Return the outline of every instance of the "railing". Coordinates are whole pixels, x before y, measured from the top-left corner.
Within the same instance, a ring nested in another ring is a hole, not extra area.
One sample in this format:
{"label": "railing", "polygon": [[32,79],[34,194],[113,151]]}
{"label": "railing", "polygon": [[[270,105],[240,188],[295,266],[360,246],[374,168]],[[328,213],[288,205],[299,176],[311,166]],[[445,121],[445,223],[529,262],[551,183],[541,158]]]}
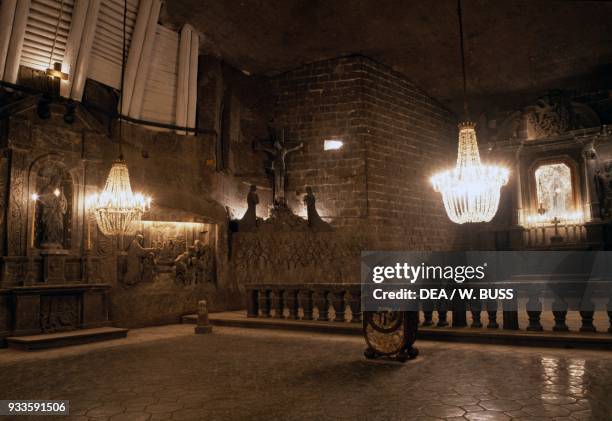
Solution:
{"label": "railing", "polygon": [[586,242],[586,230],[583,224],[576,223],[574,224],[560,224],[557,228],[556,234],[554,225],[543,225],[526,227],[524,233],[524,243],[526,247],[536,247],[549,246],[553,244],[551,238],[557,235],[560,236],[560,243],[554,243],[555,245],[566,244],[578,244]]}
{"label": "railing", "polygon": [[[461,328],[465,327],[495,329],[518,330],[524,327],[528,332],[544,332],[542,321],[543,309],[547,307],[553,323],[552,332],[570,332],[567,322],[568,312],[576,313],[580,320],[579,332],[597,332],[594,323],[595,310],[602,307],[607,310],[596,312],[606,318],[607,333],[612,333],[612,296],[599,294],[601,290],[589,283],[589,294],[586,299],[583,295],[578,299],[579,303],[573,302],[571,297],[557,297],[550,293],[550,283],[535,288],[532,281],[525,297],[519,300],[471,300],[468,306],[465,301],[453,301],[439,300],[435,302],[427,301],[420,303],[420,325],[424,327],[446,327]],[[361,304],[361,286],[357,284],[255,284],[247,286],[247,317],[270,318],[311,321],[357,323],[361,321],[362,311]],[[502,287],[519,286],[521,282],[505,282]],[[580,293],[584,293],[584,284],[575,283]],[[564,287],[568,292],[572,290],[565,281]],[[581,310],[571,310],[579,306]],[[437,317],[434,323],[434,313]]]}

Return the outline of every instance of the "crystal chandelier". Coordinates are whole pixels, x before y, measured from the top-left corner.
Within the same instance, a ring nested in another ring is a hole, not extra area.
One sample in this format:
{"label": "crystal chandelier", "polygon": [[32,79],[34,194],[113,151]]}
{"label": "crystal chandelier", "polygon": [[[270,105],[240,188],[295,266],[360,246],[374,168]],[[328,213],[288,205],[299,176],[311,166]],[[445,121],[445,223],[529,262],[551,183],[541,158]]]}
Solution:
{"label": "crystal chandelier", "polygon": [[471,222],[489,222],[496,214],[500,198],[500,188],[507,183],[509,174],[508,169],[498,166],[489,166],[481,164],[474,124],[470,122],[464,122],[459,125],[459,141],[457,163],[455,168],[440,172],[431,178],[434,190],[441,193],[447,214],[452,221],[459,224]]}
{"label": "crystal chandelier", "polygon": [[151,199],[145,197],[141,194],[133,194],[131,187],[128,168],[124,161],[119,160],[114,162],[107,179],[103,192],[99,195],[94,195],[92,209],[99,228],[106,235],[130,235],[135,232],[142,215],[150,207]]}
{"label": "crystal chandelier", "polygon": [[[437,173],[431,179],[435,191],[441,193],[446,212],[449,218],[455,223],[461,224],[465,223],[488,222],[496,215],[499,203],[501,187],[508,182],[509,172],[505,167],[483,165],[480,159],[474,123],[467,121],[459,124],[458,154],[455,168]],[[461,2],[458,0],[458,14],[463,82],[464,110],[467,119],[467,109],[466,78],[461,7]]]}
{"label": "crystal chandelier", "polygon": [[123,22],[123,56],[121,84],[121,94],[119,100],[119,159],[112,164],[103,192],[99,195],[94,195],[91,199],[90,207],[94,213],[96,221],[102,233],[109,236],[122,235],[132,235],[138,227],[138,223],[141,219],[143,213],[150,207],[151,199],[132,192],[128,168],[123,158],[122,147],[122,102],[124,83],[125,54],[126,46],[125,38],[127,7],[127,0],[125,0]]}

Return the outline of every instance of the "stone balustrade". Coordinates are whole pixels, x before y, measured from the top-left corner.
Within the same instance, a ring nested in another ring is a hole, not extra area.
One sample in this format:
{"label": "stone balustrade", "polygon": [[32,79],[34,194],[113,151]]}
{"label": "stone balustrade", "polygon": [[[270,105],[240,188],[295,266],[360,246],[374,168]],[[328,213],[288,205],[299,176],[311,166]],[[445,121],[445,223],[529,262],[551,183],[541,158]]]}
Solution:
{"label": "stone balustrade", "polygon": [[[473,300],[468,304],[464,301],[426,301],[419,303],[420,315],[420,323],[422,327],[477,328],[515,330],[524,329],[531,332],[543,332],[542,318],[546,307],[552,314],[553,325],[552,332],[566,332],[571,330],[566,323],[569,311],[578,313],[580,318],[579,332],[597,332],[594,323],[595,309],[607,309],[597,312],[598,317],[606,317],[607,333],[612,333],[612,297],[603,293],[608,284],[589,283],[588,295],[584,293],[585,286],[575,282],[573,289],[564,284],[564,291],[569,291],[569,297],[558,297],[550,293],[550,282],[539,288],[531,281],[528,292],[520,302],[516,300]],[[359,323],[362,319],[361,288],[359,284],[253,284],[247,286],[247,317],[256,318],[273,318],[310,321]],[[511,285],[516,289],[520,289],[521,282],[506,282],[503,287]],[[578,302],[572,302],[572,297],[583,296]],[[578,307],[582,310],[571,310]]]}

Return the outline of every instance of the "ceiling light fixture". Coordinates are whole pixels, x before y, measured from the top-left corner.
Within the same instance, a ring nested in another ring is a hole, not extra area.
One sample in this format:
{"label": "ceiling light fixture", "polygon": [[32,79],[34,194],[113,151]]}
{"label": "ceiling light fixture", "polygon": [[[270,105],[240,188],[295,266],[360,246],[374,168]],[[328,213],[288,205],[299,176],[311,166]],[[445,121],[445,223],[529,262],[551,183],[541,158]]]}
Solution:
{"label": "ceiling light fixture", "polygon": [[123,43],[121,75],[121,90],[119,100],[119,159],[112,164],[103,192],[99,195],[95,195],[91,200],[91,207],[100,230],[106,235],[112,236],[117,235],[130,235],[135,232],[144,212],[150,207],[151,199],[141,194],[132,192],[128,168],[123,156],[122,147],[122,99],[124,88],[124,74],[126,50],[126,32],[127,0],[124,0],[123,31]]}
{"label": "ceiling light fixture", "polygon": [[474,123],[469,121],[467,104],[465,58],[464,50],[461,0],[458,0],[458,14],[463,82],[463,94],[464,110],[466,121],[459,124],[458,154],[455,168],[439,172],[431,178],[434,190],[441,193],[446,212],[451,221],[458,224],[484,222],[489,222],[496,215],[499,205],[501,187],[508,182],[509,172],[505,167],[494,165],[483,165],[480,159]]}

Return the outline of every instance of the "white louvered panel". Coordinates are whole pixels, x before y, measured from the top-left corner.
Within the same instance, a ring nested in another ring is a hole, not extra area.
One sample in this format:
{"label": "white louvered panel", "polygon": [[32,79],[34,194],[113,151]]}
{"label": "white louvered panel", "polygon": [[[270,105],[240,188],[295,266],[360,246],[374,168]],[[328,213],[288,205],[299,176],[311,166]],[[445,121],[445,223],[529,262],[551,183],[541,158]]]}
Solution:
{"label": "white louvered panel", "polygon": [[156,36],[152,54],[152,58],[146,82],[142,108],[141,119],[146,120],[164,123],[174,124],[175,120],[177,89],[178,59],[179,49],[179,34],[158,24],[156,32]]}
{"label": "white louvered panel", "polygon": [[[88,67],[88,77],[109,86],[120,89],[123,43],[123,18],[124,4],[123,0],[103,0],[100,6],[96,30],[91,52],[91,61]],[[127,0],[126,36],[126,58],[130,43],[135,24],[139,0]]]}
{"label": "white louvered panel", "polygon": [[[20,63],[21,65],[39,70],[45,70],[53,65],[53,63],[63,61],[66,43],[70,29],[74,0],[64,0],[62,5],[62,0],[32,0],[29,11]],[[62,8],[61,19],[58,26],[58,20],[60,16],[60,8]],[[55,38],[55,47],[52,46]],[[51,56],[53,50],[53,58]]]}

